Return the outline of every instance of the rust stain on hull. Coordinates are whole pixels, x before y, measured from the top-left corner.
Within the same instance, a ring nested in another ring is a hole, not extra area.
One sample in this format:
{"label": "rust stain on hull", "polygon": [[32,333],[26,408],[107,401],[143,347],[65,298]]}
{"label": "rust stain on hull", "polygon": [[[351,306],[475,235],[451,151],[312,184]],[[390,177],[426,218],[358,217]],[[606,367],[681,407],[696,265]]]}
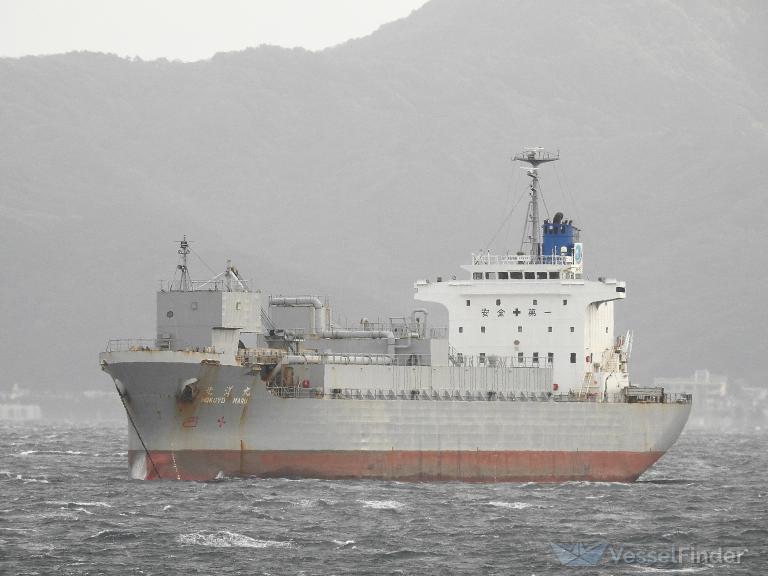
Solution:
{"label": "rust stain on hull", "polygon": [[[170,451],[152,451],[151,456],[163,480],[177,478],[177,468],[182,480],[211,480],[221,472],[227,475],[238,476],[338,479],[380,479],[410,481],[517,482],[607,481],[618,482],[632,482],[662,456],[664,452],[604,452],[528,451],[458,451],[444,452],[412,451],[271,451],[247,450],[242,440],[240,450],[191,450],[174,452],[173,458]],[[152,467],[148,466],[148,479],[157,479]]]}

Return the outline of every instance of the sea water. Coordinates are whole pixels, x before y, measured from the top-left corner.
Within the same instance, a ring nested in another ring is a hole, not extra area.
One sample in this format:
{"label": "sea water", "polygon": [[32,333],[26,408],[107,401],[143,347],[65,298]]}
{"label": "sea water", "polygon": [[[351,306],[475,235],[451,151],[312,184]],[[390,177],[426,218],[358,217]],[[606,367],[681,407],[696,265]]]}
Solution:
{"label": "sea water", "polygon": [[748,434],[684,433],[676,445],[636,483],[485,484],[225,478],[211,482],[139,481],[128,478],[125,425],[0,424],[3,448],[0,457],[0,574],[159,574],[319,574],[477,575],[632,574],[768,574],[768,433],[759,430]]}

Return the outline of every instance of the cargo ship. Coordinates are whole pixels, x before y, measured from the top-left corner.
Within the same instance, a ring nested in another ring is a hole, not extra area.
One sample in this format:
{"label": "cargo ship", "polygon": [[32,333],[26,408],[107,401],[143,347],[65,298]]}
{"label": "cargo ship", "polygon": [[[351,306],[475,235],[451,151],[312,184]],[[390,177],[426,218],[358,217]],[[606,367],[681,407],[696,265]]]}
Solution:
{"label": "cargo ship", "polygon": [[633,335],[614,335],[614,303],[627,298],[626,282],[611,278],[588,279],[584,272],[584,249],[576,224],[559,213],[539,221],[540,168],[560,156],[532,147],[514,156],[526,169],[528,204],[521,250],[496,255],[488,250],[473,254],[460,275],[414,282],[415,300],[446,308],[448,327],[432,327],[425,303],[403,316],[345,326],[334,322],[330,302],[315,295],[265,295],[250,286],[230,262],[220,275],[201,281],[192,280],[188,266],[189,242],[180,240],[175,278],[157,293],[157,327],[153,338],[111,340],[100,356],[101,369],[110,375],[125,408],[128,424],[128,468],[133,479],[207,480],[232,476],[487,482],[634,481],[669,449],[679,436],[690,414],[692,395],[633,385],[628,374]]}

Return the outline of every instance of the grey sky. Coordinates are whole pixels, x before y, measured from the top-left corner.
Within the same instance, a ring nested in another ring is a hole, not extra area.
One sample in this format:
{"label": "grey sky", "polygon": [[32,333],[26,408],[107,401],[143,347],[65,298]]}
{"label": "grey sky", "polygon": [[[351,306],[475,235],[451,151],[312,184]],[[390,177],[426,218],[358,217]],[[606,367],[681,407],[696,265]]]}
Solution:
{"label": "grey sky", "polygon": [[106,52],[149,59],[163,57],[188,61],[208,58],[217,52],[237,50],[262,44],[273,44],[288,47],[300,46],[312,50],[320,49],[371,33],[384,23],[404,17],[424,4],[426,0],[229,0],[75,0],[64,2],[60,0],[0,0],[0,56],[61,53],[76,50]]}

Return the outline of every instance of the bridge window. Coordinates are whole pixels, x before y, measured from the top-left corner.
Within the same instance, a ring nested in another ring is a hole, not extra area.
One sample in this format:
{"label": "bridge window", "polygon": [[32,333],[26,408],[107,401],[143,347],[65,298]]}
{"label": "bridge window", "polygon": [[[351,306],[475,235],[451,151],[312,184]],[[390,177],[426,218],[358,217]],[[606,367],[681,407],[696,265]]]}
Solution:
{"label": "bridge window", "polygon": [[554,357],[554,353],[550,352],[549,352],[547,356],[547,361],[549,364],[553,364]]}
{"label": "bridge window", "polygon": [[538,364],[539,360],[539,356],[538,352],[534,352],[533,355],[533,363]]}
{"label": "bridge window", "polygon": [[532,301],[534,306],[538,304],[538,303],[537,299],[533,299]]}
{"label": "bridge window", "polygon": [[566,305],[568,304],[568,300],[567,299],[563,299],[562,303],[564,304],[562,305]]}
{"label": "bridge window", "polygon": [[552,279],[559,279],[560,277],[560,272],[550,272],[549,274],[549,278]]}
{"label": "bridge window", "polygon": [[517,328],[517,331],[521,333],[523,330],[523,328],[520,324]]}
{"label": "bridge window", "polygon": [[486,356],[486,354],[484,353],[479,353],[479,363],[481,364],[485,364]]}
{"label": "bridge window", "polygon": [[471,302],[468,298],[466,301],[466,305],[468,308],[471,304]]}
{"label": "bridge window", "polygon": [[575,332],[575,329],[572,325],[570,328],[570,332],[572,333]]}
{"label": "bridge window", "polygon": [[552,331],[552,326],[549,326],[547,330],[550,334]]}
{"label": "bridge window", "polygon": [[522,364],[524,361],[524,356],[522,352],[518,352],[518,359],[517,357],[518,363]]}
{"label": "bridge window", "polygon": [[483,279],[483,275],[482,272],[474,272],[473,275],[473,280],[481,280]]}
{"label": "bridge window", "polygon": [[576,353],[574,352],[573,351],[570,355],[570,363],[576,363]]}
{"label": "bridge window", "polygon": [[525,275],[525,279],[535,279],[535,273],[533,272],[525,272],[524,275]]}
{"label": "bridge window", "polygon": [[486,279],[496,279],[496,272],[486,272],[485,275]]}
{"label": "bridge window", "polygon": [[509,279],[509,273],[507,272],[499,272],[498,275],[498,279],[503,280]]}
{"label": "bridge window", "polygon": [[519,271],[517,272],[510,272],[510,279],[523,279],[523,272]]}
{"label": "bridge window", "polygon": [[496,304],[497,306],[501,305],[501,301],[500,299],[496,299]]}
{"label": "bridge window", "polygon": [[481,326],[481,333],[483,333],[483,335],[486,331],[486,327],[485,326]]}
{"label": "bridge window", "polygon": [[548,272],[537,272],[537,278],[546,280],[548,276],[547,273]]}
{"label": "bridge window", "polygon": [[459,334],[460,333],[463,333],[463,327],[460,326],[458,329]]}

